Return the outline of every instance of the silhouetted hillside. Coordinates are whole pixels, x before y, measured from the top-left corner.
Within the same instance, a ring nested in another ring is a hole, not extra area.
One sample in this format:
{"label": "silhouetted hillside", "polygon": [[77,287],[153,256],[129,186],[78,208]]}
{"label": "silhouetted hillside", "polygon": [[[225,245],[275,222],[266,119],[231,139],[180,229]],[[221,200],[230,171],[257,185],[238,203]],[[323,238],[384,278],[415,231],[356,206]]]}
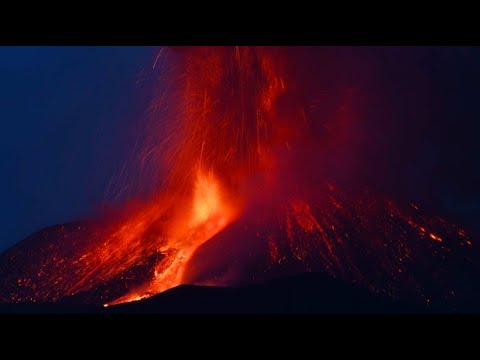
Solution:
{"label": "silhouetted hillside", "polygon": [[0,306],[0,312],[5,313],[96,313],[119,314],[251,314],[313,314],[318,313],[323,314],[390,313],[423,313],[427,310],[396,302],[388,298],[373,295],[367,290],[350,286],[336,280],[327,279],[323,275],[311,273],[273,281],[260,285],[243,288],[229,288],[183,285],[141,301],[123,304],[106,308],[84,306],[64,303],[50,304],[4,304]]}

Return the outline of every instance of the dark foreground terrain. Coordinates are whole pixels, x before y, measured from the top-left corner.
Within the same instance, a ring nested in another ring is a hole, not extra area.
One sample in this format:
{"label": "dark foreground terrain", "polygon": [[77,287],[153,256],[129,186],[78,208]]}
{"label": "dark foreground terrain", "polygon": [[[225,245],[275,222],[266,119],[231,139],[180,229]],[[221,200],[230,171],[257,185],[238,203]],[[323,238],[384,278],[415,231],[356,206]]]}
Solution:
{"label": "dark foreground terrain", "polygon": [[373,295],[364,289],[356,288],[334,280],[328,279],[319,274],[309,273],[285,279],[271,281],[262,285],[244,288],[226,288],[183,285],[141,301],[114,306],[108,308],[76,305],[66,303],[48,304],[0,304],[0,313],[76,313],[115,314],[220,314],[235,313],[239,314],[258,313],[288,313],[292,314],[319,313],[323,314],[334,313],[425,313],[427,310],[396,302],[390,299]]}

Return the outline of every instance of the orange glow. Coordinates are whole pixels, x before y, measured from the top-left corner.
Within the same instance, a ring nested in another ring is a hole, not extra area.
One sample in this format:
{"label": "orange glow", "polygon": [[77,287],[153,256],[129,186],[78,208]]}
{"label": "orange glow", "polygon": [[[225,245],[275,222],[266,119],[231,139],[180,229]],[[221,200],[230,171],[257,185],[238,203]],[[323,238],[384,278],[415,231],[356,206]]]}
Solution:
{"label": "orange glow", "polygon": [[172,222],[168,229],[169,237],[166,243],[159,250],[165,253],[172,253],[169,258],[156,265],[153,280],[130,293],[108,304],[109,305],[141,300],[170,288],[181,284],[186,267],[194,252],[205,242],[228,225],[234,218],[235,212],[232,206],[228,204],[222,192],[220,184],[212,172],[199,169],[197,174],[189,212],[182,212],[178,219]]}
{"label": "orange glow", "polygon": [[442,242],[442,238],[441,238],[436,235],[432,233],[429,234],[430,238],[431,238],[436,241],[441,242]]}
{"label": "orange glow", "polygon": [[197,174],[197,178],[195,184],[193,199],[193,209],[191,218],[189,224],[191,227],[195,227],[205,223],[214,216],[221,216],[225,211],[221,198],[219,185],[212,172],[205,172],[200,170]]}
{"label": "orange glow", "polygon": [[[111,305],[145,298],[182,283],[185,271],[192,256],[199,247],[231,223],[240,214],[242,199],[240,191],[249,175],[265,166],[269,160],[269,146],[283,140],[276,129],[286,132],[282,126],[273,126],[279,119],[276,106],[277,98],[286,91],[286,81],[281,74],[280,58],[274,55],[274,50],[261,47],[197,47],[185,59],[185,73],[178,80],[183,93],[178,99],[181,111],[171,119],[170,135],[148,150],[146,157],[154,154],[169,166],[169,172],[162,188],[148,202],[134,209],[126,209],[123,217],[99,230],[92,241],[92,245],[80,253],[74,261],[77,271],[74,284],[64,284],[68,293],[73,294],[91,289],[103,282],[116,278],[128,278],[129,269],[150,260],[153,264],[151,276],[126,294],[105,303]],[[163,55],[160,51],[153,68]]]}

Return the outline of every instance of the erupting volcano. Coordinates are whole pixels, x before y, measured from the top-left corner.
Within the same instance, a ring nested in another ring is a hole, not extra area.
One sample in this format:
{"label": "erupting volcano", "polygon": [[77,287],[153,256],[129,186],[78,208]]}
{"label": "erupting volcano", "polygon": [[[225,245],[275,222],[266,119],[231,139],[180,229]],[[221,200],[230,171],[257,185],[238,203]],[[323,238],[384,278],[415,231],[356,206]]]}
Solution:
{"label": "erupting volcano", "polygon": [[467,231],[441,218],[428,215],[414,203],[398,204],[366,190],[355,192],[317,168],[323,166],[314,159],[329,155],[323,148],[329,142],[331,124],[338,120],[333,115],[326,120],[310,110],[305,95],[307,91],[298,79],[296,66],[290,60],[290,50],[282,47],[237,47],[164,48],[162,56],[177,56],[177,65],[170,75],[175,88],[162,95],[176,111],[156,117],[146,136],[148,140],[140,155],[140,162],[155,168],[150,174],[156,186],[146,200],[130,202],[100,219],[51,227],[40,231],[0,255],[0,301],[5,303],[30,302],[75,302],[109,306],[144,299],[181,284],[199,284],[223,286],[249,285],[288,275],[306,272],[322,272],[333,278],[365,287],[372,292],[426,306],[437,306],[452,310],[474,308],[479,293],[476,282],[479,260],[472,249],[475,245]]}

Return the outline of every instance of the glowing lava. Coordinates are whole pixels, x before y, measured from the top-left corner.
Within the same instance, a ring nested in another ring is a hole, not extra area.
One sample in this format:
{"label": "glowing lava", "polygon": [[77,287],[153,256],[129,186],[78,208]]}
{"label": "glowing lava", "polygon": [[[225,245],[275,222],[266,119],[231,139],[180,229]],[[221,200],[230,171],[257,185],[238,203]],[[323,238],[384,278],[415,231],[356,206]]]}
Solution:
{"label": "glowing lava", "polygon": [[165,245],[157,249],[162,253],[169,253],[168,258],[156,265],[153,279],[146,284],[126,295],[108,304],[112,305],[120,303],[140,300],[181,284],[186,266],[197,248],[228,225],[235,218],[235,209],[226,200],[219,183],[212,172],[206,171],[200,169],[197,174],[190,211],[181,215],[178,219],[170,224],[168,240]]}

